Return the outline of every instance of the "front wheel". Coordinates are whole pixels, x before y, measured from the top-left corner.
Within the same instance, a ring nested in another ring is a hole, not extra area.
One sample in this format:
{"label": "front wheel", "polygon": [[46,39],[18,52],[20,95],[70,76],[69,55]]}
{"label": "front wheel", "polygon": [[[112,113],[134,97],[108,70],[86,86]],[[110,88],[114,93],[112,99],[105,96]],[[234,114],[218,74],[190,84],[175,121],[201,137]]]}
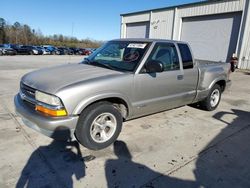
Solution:
{"label": "front wheel", "polygon": [[216,109],[220,102],[221,96],[221,87],[217,84],[213,86],[210,91],[208,96],[202,101],[200,103],[202,108],[209,111],[212,111]]}
{"label": "front wheel", "polygon": [[93,150],[99,150],[109,146],[116,140],[119,135],[121,131],[122,125],[122,118],[121,114],[118,109],[115,108],[111,103],[105,102],[100,102],[94,104],[90,106],[81,113],[76,129],[75,133],[76,137],[81,144],[86,147]]}

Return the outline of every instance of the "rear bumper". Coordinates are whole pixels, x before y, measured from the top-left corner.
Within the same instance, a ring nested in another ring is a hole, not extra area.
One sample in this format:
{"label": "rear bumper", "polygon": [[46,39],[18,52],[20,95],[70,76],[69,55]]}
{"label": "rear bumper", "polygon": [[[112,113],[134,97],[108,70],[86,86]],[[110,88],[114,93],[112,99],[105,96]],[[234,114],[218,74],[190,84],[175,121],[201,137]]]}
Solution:
{"label": "rear bumper", "polygon": [[15,107],[17,114],[21,117],[24,124],[29,127],[49,137],[57,139],[63,140],[71,138],[71,139],[74,138],[74,131],[79,117],[77,116],[56,117],[52,117],[46,116],[43,114],[32,109],[26,104],[24,102],[19,95],[20,94],[17,94],[14,99]]}

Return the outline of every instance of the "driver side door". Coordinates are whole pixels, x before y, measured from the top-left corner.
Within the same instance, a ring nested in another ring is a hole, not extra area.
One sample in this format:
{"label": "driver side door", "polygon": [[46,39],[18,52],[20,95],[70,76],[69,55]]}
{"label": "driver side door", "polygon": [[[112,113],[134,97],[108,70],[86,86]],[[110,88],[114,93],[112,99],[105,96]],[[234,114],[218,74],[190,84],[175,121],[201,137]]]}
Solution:
{"label": "driver side door", "polygon": [[149,73],[143,68],[139,74],[135,74],[134,79],[134,98],[133,107],[135,116],[140,116],[162,111],[176,107],[180,106],[182,97],[184,92],[182,88],[184,83],[183,80],[183,71],[180,62],[177,50],[175,44],[171,43],[162,42],[160,43],[156,43],[146,63],[153,60],[159,61],[163,64],[164,72],[154,73]]}

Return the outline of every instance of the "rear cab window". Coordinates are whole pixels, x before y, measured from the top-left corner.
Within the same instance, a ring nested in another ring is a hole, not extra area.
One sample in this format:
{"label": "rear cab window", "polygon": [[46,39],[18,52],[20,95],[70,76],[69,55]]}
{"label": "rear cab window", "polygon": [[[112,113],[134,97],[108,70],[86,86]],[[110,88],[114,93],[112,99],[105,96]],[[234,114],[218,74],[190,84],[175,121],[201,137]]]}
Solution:
{"label": "rear cab window", "polygon": [[192,69],[194,66],[192,55],[190,49],[188,45],[184,43],[179,43],[177,44],[181,55],[183,65],[183,69]]}

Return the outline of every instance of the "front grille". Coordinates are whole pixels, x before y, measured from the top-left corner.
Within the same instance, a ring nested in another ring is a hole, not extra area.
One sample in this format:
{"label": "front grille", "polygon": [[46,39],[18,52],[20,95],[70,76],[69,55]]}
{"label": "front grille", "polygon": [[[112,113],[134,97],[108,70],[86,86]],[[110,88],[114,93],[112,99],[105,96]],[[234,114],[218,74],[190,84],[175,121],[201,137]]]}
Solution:
{"label": "front grille", "polygon": [[36,90],[35,89],[28,86],[22,83],[20,84],[20,88],[23,94],[30,98],[35,100],[35,92]]}
{"label": "front grille", "polygon": [[35,109],[36,107],[36,105],[28,101],[24,100],[23,99],[24,104],[30,108],[31,109]]}
{"label": "front grille", "polygon": [[25,105],[31,109],[35,109],[35,91],[37,91],[33,88],[26,85],[21,82],[20,86],[21,94],[21,98],[22,98]]}

